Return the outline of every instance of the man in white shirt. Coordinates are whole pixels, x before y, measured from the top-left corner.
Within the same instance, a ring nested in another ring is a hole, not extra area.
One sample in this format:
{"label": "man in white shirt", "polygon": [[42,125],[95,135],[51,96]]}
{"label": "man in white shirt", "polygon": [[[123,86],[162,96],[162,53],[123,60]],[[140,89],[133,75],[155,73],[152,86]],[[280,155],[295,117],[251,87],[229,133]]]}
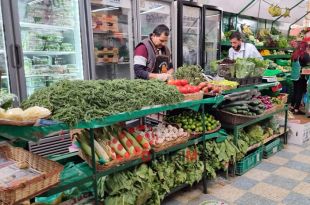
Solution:
{"label": "man in white shirt", "polygon": [[242,37],[240,32],[236,31],[237,32],[233,32],[230,37],[230,41],[232,46],[229,50],[229,57],[230,59],[245,58],[256,58],[263,59],[263,58],[260,54],[256,48],[253,44],[247,43],[242,42]]}

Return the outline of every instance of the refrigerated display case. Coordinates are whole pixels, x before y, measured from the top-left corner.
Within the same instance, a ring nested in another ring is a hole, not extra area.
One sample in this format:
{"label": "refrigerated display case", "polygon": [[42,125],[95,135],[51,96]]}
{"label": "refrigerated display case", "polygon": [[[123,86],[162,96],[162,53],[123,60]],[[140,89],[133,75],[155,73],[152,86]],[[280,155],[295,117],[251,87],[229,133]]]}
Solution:
{"label": "refrigerated display case", "polygon": [[[149,37],[155,27],[160,24],[164,24],[170,28],[171,30],[172,28],[171,21],[171,17],[172,1],[168,1],[148,0],[140,0],[139,3],[138,14],[140,22],[139,23],[139,37],[138,41],[140,41],[144,39]],[[172,33],[170,36],[170,41],[168,41],[167,46],[171,51],[171,45]]]}
{"label": "refrigerated display case", "polygon": [[204,70],[208,73],[210,72],[210,63],[211,61],[219,59],[221,54],[220,55],[221,29],[222,25],[221,21],[223,13],[222,9],[218,7],[210,6],[205,5],[204,8],[204,27],[203,25],[204,31],[203,40],[204,44],[203,53],[203,66]]}
{"label": "refrigerated display case", "polygon": [[18,9],[18,17],[21,43],[23,58],[23,65],[25,80],[26,92],[28,96],[36,89],[47,86],[61,79],[84,79],[84,69],[82,49],[80,14],[80,8],[82,1],[76,0],[55,1],[49,0],[18,0],[16,5]]}
{"label": "refrigerated display case", "polygon": [[203,22],[202,15],[203,7],[197,3],[182,1],[177,1],[177,28],[178,32],[177,33],[177,63],[178,67],[184,64],[197,64],[202,65],[202,53],[203,49],[201,45],[202,45],[202,35],[203,31],[202,30]]}
{"label": "refrigerated display case", "polygon": [[91,7],[92,23],[94,47],[95,63],[95,79],[107,79],[126,78],[130,79],[133,78],[133,74],[132,70],[133,66],[133,60],[131,56],[133,56],[133,42],[132,7],[132,1],[128,0],[120,0],[116,1],[112,0],[91,0]]}
{"label": "refrigerated display case", "polygon": [[8,71],[7,56],[5,44],[4,33],[3,24],[2,11],[1,0],[0,3],[0,91],[4,91],[8,92],[10,91],[9,76]]}

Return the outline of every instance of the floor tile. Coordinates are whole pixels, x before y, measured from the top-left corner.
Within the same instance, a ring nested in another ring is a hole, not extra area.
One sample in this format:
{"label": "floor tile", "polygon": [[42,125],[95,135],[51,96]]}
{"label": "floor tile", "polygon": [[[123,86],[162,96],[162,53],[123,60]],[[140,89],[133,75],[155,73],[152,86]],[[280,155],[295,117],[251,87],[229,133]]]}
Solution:
{"label": "floor tile", "polygon": [[305,148],[295,145],[290,144],[285,148],[285,152],[286,151],[293,153],[300,153],[300,152],[305,150]]}
{"label": "floor tile", "polygon": [[188,204],[191,205],[200,205],[202,202],[207,201],[220,201],[226,203],[228,205],[232,205],[232,203],[227,202],[224,200],[219,199],[213,196],[214,195],[206,194],[202,194],[200,197],[190,201],[189,202]]}
{"label": "floor tile", "polygon": [[210,194],[217,197],[217,198],[222,199],[230,203],[235,201],[242,196],[245,192],[245,191],[234,187],[230,185],[225,185],[227,186],[224,186],[220,189],[209,189],[209,194]]}
{"label": "floor tile", "polygon": [[249,192],[245,194],[234,203],[237,205],[277,205],[277,203],[273,201],[260,196]]}
{"label": "floor tile", "polygon": [[310,171],[310,164],[308,164],[292,160],[290,161],[283,166],[298,170],[303,171],[309,173]]}
{"label": "floor tile", "polygon": [[271,163],[264,161],[255,167],[258,169],[260,169],[265,171],[272,172],[279,168],[279,165]]}
{"label": "floor tile", "polygon": [[264,161],[275,164],[279,165],[283,165],[287,163],[289,160],[285,158],[276,156],[273,156],[267,159],[264,159]]}
{"label": "floor tile", "polygon": [[299,182],[295,180],[272,174],[267,178],[262,181],[268,184],[272,185],[289,190],[291,190],[298,185]]}
{"label": "floor tile", "polygon": [[245,190],[248,190],[254,186],[258,183],[258,181],[248,178],[244,176],[240,177],[238,177],[231,185],[237,188]]}
{"label": "floor tile", "polygon": [[292,160],[308,164],[310,164],[310,156],[309,156],[302,154],[297,154],[299,155],[295,155],[292,159]]}
{"label": "floor tile", "polygon": [[280,167],[280,168],[273,172],[273,174],[281,176],[286,178],[290,178],[291,179],[300,181],[307,177],[308,173],[294,169],[289,168],[285,167]]}
{"label": "floor tile", "polygon": [[274,155],[275,156],[282,157],[283,158],[290,159],[294,157],[295,155],[295,153],[284,151],[286,150],[283,150],[279,152]]}
{"label": "floor tile", "polygon": [[308,174],[306,178],[305,177],[303,181],[307,183],[310,183],[310,174]]}
{"label": "floor tile", "polygon": [[300,194],[292,192],[293,193],[291,193],[281,202],[284,203],[286,205],[309,205],[310,203],[310,198]]}
{"label": "floor tile", "polygon": [[254,168],[255,169],[252,169],[243,175],[243,176],[259,181],[261,181],[270,176],[271,173],[269,172]]}
{"label": "floor tile", "polygon": [[289,194],[289,191],[285,189],[265,183],[258,183],[257,185],[250,189],[251,192],[258,195],[271,200],[273,201],[280,202]]}
{"label": "floor tile", "polygon": [[301,152],[300,153],[300,154],[304,154],[305,155],[310,156],[310,150],[308,149],[305,150]]}
{"label": "floor tile", "polygon": [[297,193],[302,194],[308,197],[310,197],[310,183],[302,182],[300,184],[296,186],[293,190],[294,191]]}

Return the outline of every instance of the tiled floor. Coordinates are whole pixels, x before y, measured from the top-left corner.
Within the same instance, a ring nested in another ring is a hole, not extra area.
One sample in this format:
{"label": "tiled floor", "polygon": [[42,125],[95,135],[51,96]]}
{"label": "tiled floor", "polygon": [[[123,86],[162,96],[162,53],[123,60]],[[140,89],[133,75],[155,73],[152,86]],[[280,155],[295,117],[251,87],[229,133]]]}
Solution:
{"label": "tiled floor", "polygon": [[203,194],[201,184],[188,188],[177,193],[166,199],[163,203],[163,205],[183,205],[187,204],[192,205],[199,205],[201,202],[209,200],[218,200],[230,205],[310,205],[310,144],[302,146],[293,145],[289,144],[281,151],[268,159],[264,159],[262,163],[246,173],[242,176],[231,178],[227,180],[221,177],[209,183],[208,188],[208,194]]}

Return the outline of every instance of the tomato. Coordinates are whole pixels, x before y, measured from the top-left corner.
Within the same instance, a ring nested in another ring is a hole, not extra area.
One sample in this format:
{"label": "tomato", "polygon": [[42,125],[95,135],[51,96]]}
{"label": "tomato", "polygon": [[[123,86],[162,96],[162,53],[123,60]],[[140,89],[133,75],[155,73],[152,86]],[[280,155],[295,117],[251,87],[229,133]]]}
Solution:
{"label": "tomato", "polygon": [[193,86],[193,89],[195,93],[200,91],[200,88],[197,86]]}
{"label": "tomato", "polygon": [[202,82],[197,86],[201,89],[200,90],[208,85],[207,84],[206,82]]}
{"label": "tomato", "polygon": [[179,90],[178,91],[182,93],[181,90],[182,87],[181,86],[177,86],[175,87]]}
{"label": "tomato", "polygon": [[181,85],[184,86],[188,84],[188,81],[185,79],[181,80],[180,81]]}
{"label": "tomato", "polygon": [[168,80],[167,84],[171,85],[175,85],[175,80]]}
{"label": "tomato", "polygon": [[180,87],[180,90],[179,91],[184,94],[188,93],[188,91],[186,87]]}
{"label": "tomato", "polygon": [[175,80],[174,84],[177,86],[182,86],[181,80]]}
{"label": "tomato", "polygon": [[187,88],[189,93],[195,93],[195,89],[194,86],[190,86],[189,84],[188,88]]}

